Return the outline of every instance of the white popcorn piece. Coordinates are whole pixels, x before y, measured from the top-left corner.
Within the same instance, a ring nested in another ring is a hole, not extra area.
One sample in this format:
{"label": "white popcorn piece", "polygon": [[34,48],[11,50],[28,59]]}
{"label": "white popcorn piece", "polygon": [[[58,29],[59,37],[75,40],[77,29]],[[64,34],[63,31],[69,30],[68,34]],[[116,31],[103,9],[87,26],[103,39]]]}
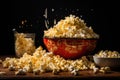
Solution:
{"label": "white popcorn piece", "polygon": [[95,73],[95,74],[99,72],[99,68],[95,67],[93,69],[93,73]]}
{"label": "white popcorn piece", "polygon": [[52,73],[56,75],[59,73],[59,69],[53,69]]}
{"label": "white popcorn piece", "polygon": [[44,63],[40,65],[39,69],[41,73],[42,73],[46,72],[46,68],[45,63]]}
{"label": "white popcorn piece", "polygon": [[9,62],[5,60],[5,62],[4,60],[2,64],[4,68],[8,68],[9,64]]}
{"label": "white popcorn piece", "polygon": [[75,75],[74,76],[78,75],[78,71],[76,71],[75,68],[72,72],[71,70],[71,74]]}
{"label": "white popcorn piece", "polygon": [[106,71],[102,69],[100,69],[99,72],[104,73],[106,73]]}
{"label": "white popcorn piece", "polygon": [[110,67],[101,67],[99,71],[103,73],[107,73],[111,71]]}
{"label": "white popcorn piece", "polygon": [[15,72],[15,75],[26,75],[26,71],[23,69],[19,69],[19,70]]}
{"label": "white popcorn piece", "polygon": [[69,71],[73,71],[74,69],[74,67],[73,66],[69,66],[68,69]]}
{"label": "white popcorn piece", "polygon": [[38,75],[40,74],[40,70],[38,69],[34,69],[33,72],[33,74]]}
{"label": "white popcorn piece", "polygon": [[11,71],[15,71],[15,66],[11,65],[7,68]]}
{"label": "white popcorn piece", "polygon": [[0,59],[0,63],[1,65],[3,61]]}
{"label": "white popcorn piece", "polygon": [[6,72],[0,71],[0,76],[5,75],[6,75]]}

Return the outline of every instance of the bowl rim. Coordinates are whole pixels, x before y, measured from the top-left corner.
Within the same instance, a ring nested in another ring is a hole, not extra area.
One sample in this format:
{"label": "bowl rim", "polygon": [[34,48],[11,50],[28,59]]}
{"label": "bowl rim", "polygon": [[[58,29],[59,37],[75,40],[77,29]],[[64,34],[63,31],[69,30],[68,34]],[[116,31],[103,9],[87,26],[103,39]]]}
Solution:
{"label": "bowl rim", "polygon": [[84,40],[98,40],[100,38],[73,38],[67,37],[69,38],[62,37],[58,37],[60,38],[56,37],[52,38],[54,37],[50,37],[44,36],[43,39],[45,38],[48,39],[77,39],[81,40],[79,39]]}
{"label": "bowl rim", "polygon": [[120,59],[120,57],[99,57],[95,55],[94,54],[93,58],[102,59]]}

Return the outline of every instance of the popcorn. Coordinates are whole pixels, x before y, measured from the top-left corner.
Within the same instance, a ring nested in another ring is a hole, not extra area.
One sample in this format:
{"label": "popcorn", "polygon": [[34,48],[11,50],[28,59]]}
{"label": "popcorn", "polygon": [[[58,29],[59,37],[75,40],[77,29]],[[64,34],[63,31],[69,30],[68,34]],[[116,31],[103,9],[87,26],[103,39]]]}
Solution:
{"label": "popcorn", "polygon": [[110,67],[101,67],[99,71],[99,72],[106,73],[110,71]]}
{"label": "popcorn", "polygon": [[40,71],[39,69],[34,69],[33,72],[35,75],[39,75]]}
{"label": "popcorn", "polygon": [[93,71],[95,74],[99,72],[99,68],[95,67],[94,66]]}
{"label": "popcorn", "polygon": [[52,73],[56,75],[58,74],[59,70],[60,69],[53,69]]}
{"label": "popcorn", "polygon": [[100,50],[102,51],[98,52],[99,53],[94,55],[98,57],[109,58],[120,58],[120,53],[116,51],[104,50],[106,51]]}
{"label": "popcorn", "polygon": [[7,68],[11,71],[15,71],[15,66],[11,65]]}
{"label": "popcorn", "polygon": [[6,75],[6,72],[0,71],[0,76]]}
{"label": "popcorn", "polygon": [[85,22],[83,21],[85,20],[79,19],[81,18],[74,16],[76,15],[71,15],[66,17],[64,17],[66,18],[59,21],[59,22],[52,27],[47,30],[44,31],[44,37],[55,38],[53,37],[62,38],[85,38],[83,39],[90,38],[99,38],[99,35],[94,32],[92,28],[93,27],[87,27]]}
{"label": "popcorn", "polygon": [[29,53],[28,54],[32,55],[32,54],[35,50],[34,40],[31,38],[26,37],[27,35],[28,34],[20,33],[16,33],[15,36],[16,40],[15,41],[15,48],[16,54],[19,58],[20,57],[25,53]]}
{"label": "popcorn", "polygon": [[90,61],[84,56],[82,58],[74,60],[66,60],[62,57],[58,56],[60,55],[55,55],[51,52],[46,52],[46,50],[43,50],[43,49],[41,46],[37,48],[33,54],[34,55],[32,55],[25,53],[22,57],[18,58],[6,58],[3,62],[3,64],[4,68],[8,68],[10,70],[16,70],[15,74],[18,75],[23,75],[27,73],[28,72],[32,73],[36,75],[40,73],[49,72],[47,71],[54,73],[52,74],[57,74],[62,71],[66,71],[64,72],[68,71],[75,75],[77,75],[77,72],[81,70],[94,69],[92,68],[96,65],[94,63]]}
{"label": "popcorn", "polygon": [[74,70],[70,72],[72,73],[71,74],[75,75],[75,77],[78,73],[78,71]]}
{"label": "popcorn", "polygon": [[111,67],[103,67],[97,68],[99,67],[94,67],[93,69],[93,73],[95,73],[95,74],[100,72],[101,73],[107,73],[111,71],[110,68]]}
{"label": "popcorn", "polygon": [[23,69],[19,69],[19,70],[15,72],[15,75],[26,75],[26,71]]}
{"label": "popcorn", "polygon": [[2,64],[2,60],[0,58],[0,64]]}

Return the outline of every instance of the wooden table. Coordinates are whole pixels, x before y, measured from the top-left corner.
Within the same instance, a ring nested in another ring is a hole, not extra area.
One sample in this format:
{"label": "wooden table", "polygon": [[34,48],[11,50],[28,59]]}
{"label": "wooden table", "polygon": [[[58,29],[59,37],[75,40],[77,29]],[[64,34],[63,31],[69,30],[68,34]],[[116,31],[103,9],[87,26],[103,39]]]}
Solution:
{"label": "wooden table", "polygon": [[[14,71],[10,71],[6,68],[3,68],[2,64],[0,64],[0,71],[2,71],[6,72],[6,75],[4,75],[0,76],[0,78],[1,80],[6,79],[43,79],[41,80],[46,79],[52,80],[55,79],[53,80],[58,79],[56,80],[62,79],[60,80],[64,79],[63,80],[69,79],[67,80],[76,80],[80,79],[91,80],[98,80],[103,79],[101,80],[112,79],[116,80],[114,79],[120,80],[120,71],[118,70],[119,71],[115,70],[114,72],[114,70],[109,73],[104,73],[106,74],[100,73],[94,74],[92,70],[79,71],[79,74],[76,76],[73,75],[69,72],[61,72],[57,75],[52,74],[51,72],[45,73],[43,73],[39,75],[35,75],[32,73],[27,73],[27,75],[15,75],[15,72]],[[6,57],[4,56],[2,57],[1,55],[0,58],[4,59]]]}

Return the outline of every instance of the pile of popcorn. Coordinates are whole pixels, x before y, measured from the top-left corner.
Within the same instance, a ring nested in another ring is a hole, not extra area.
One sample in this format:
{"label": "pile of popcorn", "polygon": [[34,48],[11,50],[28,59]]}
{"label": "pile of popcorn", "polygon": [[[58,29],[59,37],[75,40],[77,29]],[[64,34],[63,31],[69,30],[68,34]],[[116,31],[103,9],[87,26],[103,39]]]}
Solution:
{"label": "pile of popcorn", "polygon": [[35,48],[35,43],[33,39],[32,38],[28,38],[28,36],[26,39],[27,34],[21,33],[16,33],[15,36],[15,51],[17,56],[19,57],[23,56],[23,55],[26,51],[27,53],[32,55],[35,50],[36,46]]}
{"label": "pile of popcorn", "polygon": [[60,20],[57,24],[47,30],[44,31],[44,37],[55,38],[53,37],[60,38],[84,38],[82,39],[91,38],[99,38],[99,35],[94,32],[92,28],[93,27],[89,27],[85,25],[87,24],[83,21],[85,20],[79,19],[81,18],[74,16],[76,15],[72,15],[65,17],[65,19]]}
{"label": "pile of popcorn", "polygon": [[77,75],[78,71],[82,70],[86,70],[95,68],[95,64],[87,59],[86,56],[81,57],[80,59],[72,60],[66,60],[58,55],[55,55],[51,52],[46,52],[46,50],[42,50],[44,49],[40,46],[41,47],[38,47],[34,53],[32,54],[34,55],[30,55],[26,53],[21,57],[19,58],[12,58],[14,57],[10,58],[10,57],[5,58],[5,59],[2,63],[4,68],[8,68],[11,71],[15,71],[16,76],[17,75],[21,74],[19,75],[24,75],[28,72],[36,74],[36,75],[41,73],[48,72],[52,72],[54,74],[58,74],[60,72],[64,71],[66,72],[67,71],[72,73],[70,74]]}
{"label": "pile of popcorn", "polygon": [[117,51],[106,50],[102,50],[97,53],[99,54],[95,54],[95,56],[105,58],[120,58],[120,53]]}
{"label": "pile of popcorn", "polygon": [[[39,46],[32,55],[25,53],[22,57],[18,58],[14,57],[6,57],[4,61],[0,60],[0,61],[4,68],[8,68],[8,70],[13,71],[15,71],[15,75],[26,75],[28,73],[32,73],[36,75],[39,75],[46,72],[51,72],[56,75],[57,74],[60,72],[69,72],[73,75],[75,75],[75,76],[79,74],[79,71],[86,70],[93,70],[93,73],[107,73],[111,71],[110,69],[111,68],[107,66],[105,67],[97,67],[94,62],[93,63],[90,59],[89,61],[86,56],[84,56],[80,58],[75,60],[65,59],[64,58],[59,56],[60,55],[55,55],[51,52],[46,52],[46,50],[45,50],[40,46]],[[0,75],[5,75],[8,73],[0,71]]]}

